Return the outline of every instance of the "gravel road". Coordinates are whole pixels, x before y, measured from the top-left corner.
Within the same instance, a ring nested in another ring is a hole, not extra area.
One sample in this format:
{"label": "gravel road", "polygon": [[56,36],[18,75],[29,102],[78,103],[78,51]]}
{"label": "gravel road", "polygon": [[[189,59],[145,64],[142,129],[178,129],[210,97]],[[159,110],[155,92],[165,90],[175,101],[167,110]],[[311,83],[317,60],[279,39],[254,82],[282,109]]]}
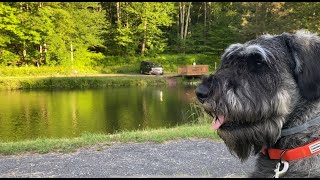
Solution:
{"label": "gravel road", "polygon": [[0,156],[0,177],[48,177],[69,178],[74,177],[78,178],[113,177],[246,177],[249,172],[253,171],[254,157],[250,157],[248,161],[241,163],[240,160],[230,154],[223,142],[206,139],[185,139],[183,140],[168,141],[164,143],[115,143],[110,146],[85,148],[72,153],[29,154],[6,156]]}

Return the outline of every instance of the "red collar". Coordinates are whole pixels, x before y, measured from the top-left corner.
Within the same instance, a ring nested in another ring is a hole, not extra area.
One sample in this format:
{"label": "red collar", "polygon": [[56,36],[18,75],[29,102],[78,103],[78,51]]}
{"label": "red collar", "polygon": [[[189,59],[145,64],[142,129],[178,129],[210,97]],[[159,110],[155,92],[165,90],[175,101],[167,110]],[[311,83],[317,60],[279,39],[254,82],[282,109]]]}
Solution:
{"label": "red collar", "polygon": [[[269,156],[270,159],[275,159],[279,160],[280,159],[280,155],[283,153],[281,160],[292,161],[290,160],[295,160],[307,157],[315,154],[320,153],[320,139],[303,146],[292,149],[278,149],[271,148],[267,149]],[[266,154],[266,149],[262,150],[262,152],[265,156]]]}

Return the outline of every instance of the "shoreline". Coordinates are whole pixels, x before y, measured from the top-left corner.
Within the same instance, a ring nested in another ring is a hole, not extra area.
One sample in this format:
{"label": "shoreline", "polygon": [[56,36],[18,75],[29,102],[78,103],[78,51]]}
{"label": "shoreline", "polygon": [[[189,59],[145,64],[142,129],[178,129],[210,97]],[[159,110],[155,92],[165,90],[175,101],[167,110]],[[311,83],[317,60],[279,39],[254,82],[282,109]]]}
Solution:
{"label": "shoreline", "polygon": [[217,132],[212,130],[209,123],[199,123],[195,124],[183,125],[170,128],[148,129],[144,130],[126,131],[120,132],[113,134],[83,133],[80,137],[68,138],[39,138],[32,140],[13,141],[9,142],[0,142],[0,155],[4,156],[11,155],[23,154],[28,153],[38,153],[42,154],[54,152],[60,152],[64,153],[76,151],[78,149],[95,146],[102,146],[106,145],[109,146],[113,143],[136,143],[149,142],[162,143],[168,141],[181,139],[200,138],[204,138],[218,140],[220,139],[217,134]]}

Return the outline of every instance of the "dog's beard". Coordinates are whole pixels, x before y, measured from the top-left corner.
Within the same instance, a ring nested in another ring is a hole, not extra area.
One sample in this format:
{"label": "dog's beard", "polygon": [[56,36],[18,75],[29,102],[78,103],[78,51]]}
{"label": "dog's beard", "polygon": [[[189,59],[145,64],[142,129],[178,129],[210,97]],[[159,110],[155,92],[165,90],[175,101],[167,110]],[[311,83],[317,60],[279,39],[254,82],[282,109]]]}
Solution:
{"label": "dog's beard", "polygon": [[[252,96],[245,101],[240,101],[241,98],[238,97],[232,93],[227,93],[218,100],[212,100],[203,104],[205,108],[213,117],[212,128],[217,130],[218,134],[224,141],[230,152],[238,156],[243,161],[249,157],[252,152],[256,154],[266,147],[275,143],[280,136],[281,130],[285,121],[285,116],[289,113],[290,109],[289,105],[290,103],[288,91],[279,91],[274,98],[269,99],[266,97],[260,97],[256,99],[252,99]],[[231,96],[233,100],[230,100]]]}
{"label": "dog's beard", "polygon": [[231,153],[239,157],[243,161],[247,159],[250,155],[252,153],[256,154],[269,145],[275,143],[280,136],[282,124],[283,120],[275,119],[277,120],[272,120],[251,124],[243,124],[239,125],[235,124],[227,124],[227,123],[223,125],[217,130],[218,134],[223,140]]}

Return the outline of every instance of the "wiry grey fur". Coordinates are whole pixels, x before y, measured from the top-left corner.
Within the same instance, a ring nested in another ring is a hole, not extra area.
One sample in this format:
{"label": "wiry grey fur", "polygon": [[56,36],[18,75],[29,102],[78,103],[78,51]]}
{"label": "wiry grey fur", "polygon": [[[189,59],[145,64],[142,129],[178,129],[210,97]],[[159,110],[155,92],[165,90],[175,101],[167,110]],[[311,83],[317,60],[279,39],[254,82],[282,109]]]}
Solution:
{"label": "wiry grey fur", "polygon": [[[229,46],[222,56],[222,63],[216,73],[204,78],[196,90],[197,95],[205,110],[214,117],[220,115],[225,116],[225,123],[217,130],[219,135],[224,141],[231,153],[237,156],[244,162],[251,154],[257,154],[258,156],[255,170],[251,177],[273,177],[276,164],[279,160],[271,160],[261,153],[262,149],[270,147],[281,149],[290,149],[305,145],[318,139],[320,134],[319,127],[315,126],[305,131],[280,138],[281,129],[295,127],[320,115],[320,37],[307,31],[300,30],[293,34],[287,33],[279,35],[265,35],[242,44],[237,43]],[[284,177],[320,177],[320,155],[315,155],[299,160],[289,161],[289,169]]]}

